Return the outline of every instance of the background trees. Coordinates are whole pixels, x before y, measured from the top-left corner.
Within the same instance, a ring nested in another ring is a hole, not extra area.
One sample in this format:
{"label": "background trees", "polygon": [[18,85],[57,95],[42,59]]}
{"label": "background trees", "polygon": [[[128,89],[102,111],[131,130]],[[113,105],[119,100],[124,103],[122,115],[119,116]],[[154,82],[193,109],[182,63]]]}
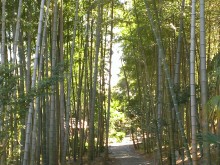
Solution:
{"label": "background trees", "polygon": [[[0,164],[64,164],[79,160],[82,164],[85,159],[86,152],[90,154],[87,159],[91,160],[100,154],[107,145],[108,136],[119,135],[123,137],[124,133],[119,132],[131,133],[135,148],[143,149],[147,153],[155,153],[155,159],[161,160],[157,163],[163,164],[163,158],[168,157],[173,165],[178,158],[184,160],[186,155],[189,159],[192,152],[188,150],[188,146],[193,147],[193,154],[197,155],[196,143],[200,144],[199,156],[203,154],[208,158],[210,146],[210,141],[214,144],[219,137],[218,97],[219,93],[219,57],[219,16],[218,1],[201,1],[201,16],[195,17],[195,26],[190,21],[192,4],[195,4],[195,12],[199,11],[199,2],[179,0],[151,1],[130,0],[126,1],[49,1],[6,1],[2,0],[1,7],[1,55],[0,78]],[[119,84],[111,91],[111,57],[115,55],[112,44],[120,42],[123,52],[121,59],[123,65],[121,69]],[[137,137],[142,137],[143,146],[137,143]],[[218,160],[219,156],[211,152],[211,156]],[[195,54],[195,60],[189,60],[192,55],[192,50]],[[195,29],[195,38],[194,43],[191,36]],[[175,156],[176,152],[181,152],[181,158]],[[115,114],[110,123],[109,118],[110,114]],[[190,75],[194,76],[195,80],[190,82]],[[196,69],[190,74],[190,66]],[[190,97],[194,104],[190,107]],[[195,165],[197,160],[194,155],[194,163]],[[204,118],[208,118],[206,122],[202,122]],[[114,33],[120,29],[120,34]],[[196,28],[191,31],[190,26]],[[122,119],[125,114],[127,120]],[[189,48],[192,43],[194,47]],[[207,73],[207,78],[203,74]],[[219,154],[219,144],[217,150]]]}

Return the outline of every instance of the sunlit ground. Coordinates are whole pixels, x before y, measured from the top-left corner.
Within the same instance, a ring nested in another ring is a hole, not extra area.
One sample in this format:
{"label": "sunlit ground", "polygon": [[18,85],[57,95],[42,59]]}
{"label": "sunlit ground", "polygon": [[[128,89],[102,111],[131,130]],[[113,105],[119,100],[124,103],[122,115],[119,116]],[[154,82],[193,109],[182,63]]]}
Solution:
{"label": "sunlit ground", "polygon": [[110,138],[110,143],[109,141],[110,146],[118,146],[131,145],[132,144],[132,140],[131,140],[130,136],[125,136],[123,140],[121,142],[117,142],[116,139],[112,138]]}

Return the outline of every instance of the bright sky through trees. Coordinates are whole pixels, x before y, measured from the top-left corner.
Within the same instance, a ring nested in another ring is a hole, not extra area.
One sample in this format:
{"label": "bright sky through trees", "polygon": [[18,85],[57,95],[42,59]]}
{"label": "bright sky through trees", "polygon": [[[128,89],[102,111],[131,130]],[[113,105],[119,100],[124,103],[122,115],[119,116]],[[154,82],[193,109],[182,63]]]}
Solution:
{"label": "bright sky through trees", "polygon": [[119,79],[119,75],[118,77],[120,71],[121,63],[121,59],[122,51],[120,45],[120,43],[116,43],[113,45],[113,49],[112,64],[112,77],[111,82],[112,86],[115,86],[117,83]]}

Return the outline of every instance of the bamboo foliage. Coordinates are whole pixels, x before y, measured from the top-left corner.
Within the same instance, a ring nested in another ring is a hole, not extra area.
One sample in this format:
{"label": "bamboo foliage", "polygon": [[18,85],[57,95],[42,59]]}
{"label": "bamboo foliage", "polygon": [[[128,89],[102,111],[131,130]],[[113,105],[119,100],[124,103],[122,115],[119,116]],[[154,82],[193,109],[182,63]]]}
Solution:
{"label": "bamboo foliage", "polygon": [[167,64],[166,63],[165,56],[164,52],[160,35],[158,29],[155,28],[157,28],[153,21],[148,2],[146,0],[145,2],[146,8],[148,13],[148,17],[149,17],[154,34],[159,48],[159,52],[161,53],[162,62],[164,69],[164,73],[165,71],[166,78],[168,82],[170,92],[174,106],[175,111],[178,124],[180,131],[182,137],[184,142],[184,146],[186,150],[187,156],[190,161],[189,160],[189,164],[191,164],[191,158],[190,154],[187,140],[184,133],[182,121],[181,122],[180,115],[178,109],[178,105],[175,94],[174,93],[173,85],[172,81],[170,77],[170,73],[169,73]]}
{"label": "bamboo foliage", "polygon": [[69,135],[69,124],[70,120],[71,106],[71,102],[72,84],[72,76],[73,72],[72,70],[73,66],[73,62],[75,50],[75,43],[77,27],[78,19],[78,12],[79,2],[78,0],[74,3],[76,3],[75,16],[74,26],[72,42],[71,46],[70,59],[69,71],[67,79],[68,84],[67,91],[67,103],[65,119],[66,119],[65,122],[66,129],[65,133],[64,142],[63,152],[62,163],[66,164],[65,163],[65,159],[67,150]]}

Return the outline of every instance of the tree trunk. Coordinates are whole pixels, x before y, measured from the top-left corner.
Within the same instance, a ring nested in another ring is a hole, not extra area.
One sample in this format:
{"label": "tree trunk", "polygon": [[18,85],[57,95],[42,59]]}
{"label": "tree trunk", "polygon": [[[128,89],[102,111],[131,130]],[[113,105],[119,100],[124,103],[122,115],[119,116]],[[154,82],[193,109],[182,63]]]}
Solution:
{"label": "tree trunk", "polygon": [[[35,52],[34,65],[34,69],[32,77],[31,89],[33,89],[35,88],[36,80],[37,71],[39,51],[41,36],[42,27],[43,17],[43,12],[44,0],[42,0],[41,3],[41,8],[39,20],[38,27],[38,32],[36,46]],[[25,145],[24,156],[23,165],[27,165],[29,164],[29,160],[28,156],[30,151],[29,152],[30,144],[30,138],[32,123],[33,108],[33,101],[31,101],[29,106],[28,117],[26,125],[26,130]]]}
{"label": "tree trunk", "polygon": [[92,95],[91,102],[89,124],[89,134],[88,151],[88,160],[93,160],[94,158],[94,122],[95,112],[96,94],[96,86],[97,82],[98,68],[98,60],[101,36],[101,32],[102,16],[102,2],[100,1],[98,1],[98,15],[97,20],[96,37],[95,54],[95,63],[93,75],[93,82]]}
{"label": "tree trunk", "polygon": [[[36,100],[36,108],[34,112],[34,116],[32,136],[31,151],[30,164],[33,165],[37,163],[35,161],[36,157],[36,153],[37,149],[35,148],[38,148],[40,144],[39,144],[35,141],[38,140],[39,142],[41,130],[39,130],[39,122],[40,102],[40,97],[37,97]],[[47,19],[46,19],[43,32],[42,41],[42,46],[40,56],[40,60],[38,76],[38,82],[42,81],[41,80],[43,68],[43,57],[45,48],[46,32],[47,23]],[[43,13],[44,7],[44,2],[45,4],[44,0],[41,3],[41,9],[40,9]],[[48,14],[49,8],[48,10],[49,5],[49,1],[48,1],[47,6],[47,10],[46,16],[47,18]],[[40,23],[43,24],[42,22]],[[38,133],[37,131],[38,128]],[[44,20],[40,20],[42,21]]]}
{"label": "tree trunk", "polygon": [[[65,102],[64,85],[64,77],[63,77],[60,82],[60,137],[60,155],[60,163],[61,165],[65,165],[63,158],[63,154],[64,138],[64,132],[65,134],[64,125],[64,120],[65,106]],[[63,39],[63,0],[61,0],[60,9],[60,14],[59,12],[60,18],[60,24],[59,22],[60,28],[60,33],[59,31],[60,39],[60,60],[61,66],[60,75],[63,75],[64,73],[64,52],[63,44],[64,46]]]}
{"label": "tree trunk", "polygon": [[[6,0],[2,0],[2,25],[1,34],[2,34],[1,38],[2,36],[1,41],[1,65],[4,65],[5,63],[5,19],[6,11],[5,13]],[[2,133],[3,129],[3,117],[2,119],[4,107],[3,105],[0,105],[0,133]],[[4,155],[6,154],[2,154],[0,157],[0,164],[3,164],[4,162]],[[0,145],[2,145],[2,140],[0,140]],[[1,85],[0,88],[2,88]]]}
{"label": "tree trunk", "polygon": [[13,61],[14,65],[16,62],[17,56],[16,58],[17,54],[17,50],[19,38],[20,28],[21,15],[22,9],[22,0],[19,0],[19,3],[17,17],[16,27],[15,34],[13,44]]}
{"label": "tree trunk", "polygon": [[191,21],[191,36],[190,41],[191,39],[190,54],[190,91],[191,109],[191,118],[192,136],[192,157],[193,165],[197,165],[197,143],[196,139],[197,127],[197,120],[196,122],[197,114],[196,116],[197,112],[196,98],[195,81],[195,43],[195,28],[196,8],[196,1],[194,0],[192,0],[192,4]]}
{"label": "tree trunk", "polygon": [[[203,135],[207,136],[208,134],[209,129],[208,118],[208,112],[206,106],[206,105],[208,98],[208,90],[207,85],[208,83],[206,69],[206,41],[205,36],[206,38],[205,29],[205,2],[204,0],[200,0],[200,75],[201,93],[201,99],[202,117],[202,121]],[[210,152],[209,143],[206,139],[206,136],[203,143],[203,154],[204,152],[203,159],[203,163],[208,165],[211,164],[210,159]]]}
{"label": "tree trunk", "polygon": [[[57,160],[57,159],[55,156],[56,148],[56,124],[55,126],[56,111],[55,100],[56,102],[55,92],[56,88],[54,82],[51,87],[51,100],[50,105],[51,103],[49,122],[50,122],[49,127],[49,165],[55,165]],[[58,7],[57,0],[54,1],[53,15],[52,36],[52,47],[51,70],[52,68],[51,73],[52,78],[56,76],[55,69],[56,65],[57,45],[57,21]]]}
{"label": "tree trunk", "polygon": [[109,158],[109,154],[108,156],[109,150],[109,144],[108,146],[109,138],[108,140],[109,136],[109,129],[110,117],[111,95],[111,75],[112,71],[111,73],[112,67],[112,58],[113,52],[112,48],[113,42],[112,44],[113,40],[113,29],[114,25],[113,21],[114,15],[114,0],[112,0],[111,3],[111,23],[110,40],[110,45],[109,62],[109,69],[108,86],[108,103],[107,108],[106,125],[106,135],[105,139],[106,141],[105,145],[106,143],[105,150],[105,160],[108,160]]}

